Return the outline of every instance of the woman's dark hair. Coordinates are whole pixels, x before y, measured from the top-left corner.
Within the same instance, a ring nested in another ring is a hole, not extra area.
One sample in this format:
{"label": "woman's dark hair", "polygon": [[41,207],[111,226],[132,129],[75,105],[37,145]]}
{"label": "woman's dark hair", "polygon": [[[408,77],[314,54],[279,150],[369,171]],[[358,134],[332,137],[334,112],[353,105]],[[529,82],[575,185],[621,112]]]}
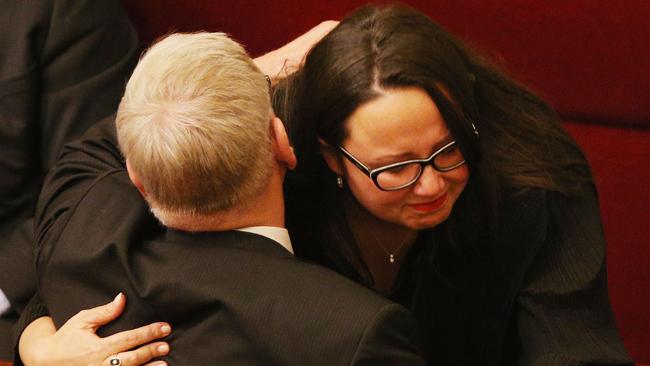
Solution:
{"label": "woman's dark hair", "polygon": [[[507,78],[426,16],[409,8],[398,6],[361,8],[345,19],[310,51],[302,68],[278,87],[274,96],[275,112],[287,123],[299,162],[287,185],[288,212],[287,224],[300,246],[296,248],[298,255],[314,259],[367,285],[373,285],[368,270],[359,272],[360,257],[344,215],[342,191],[336,188],[334,175],[328,168],[320,155],[318,137],[332,146],[341,145],[347,134],[346,120],[359,106],[378,97],[383,90],[407,87],[420,87],[432,98],[463,153],[470,171],[470,179],[449,218],[424,235],[437,243],[412,248],[419,257],[412,262],[444,273],[444,260],[435,255],[436,248],[457,253],[470,251],[492,232],[500,198],[538,188],[570,195],[591,182],[589,169],[581,152],[559,124],[557,117],[549,106],[524,88]],[[413,273],[414,278],[423,278],[423,273]],[[478,129],[480,136],[475,136],[472,124]]]}

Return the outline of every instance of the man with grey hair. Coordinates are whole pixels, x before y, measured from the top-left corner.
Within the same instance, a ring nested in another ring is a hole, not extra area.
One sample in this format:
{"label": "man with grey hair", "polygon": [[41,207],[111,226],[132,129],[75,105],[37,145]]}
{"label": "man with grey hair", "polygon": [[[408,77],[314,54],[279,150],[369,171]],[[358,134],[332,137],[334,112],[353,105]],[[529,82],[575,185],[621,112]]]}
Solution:
{"label": "man with grey hair", "polygon": [[[116,121],[118,139],[131,179],[140,190],[156,216],[165,226],[188,231],[200,231],[229,229],[230,224],[224,225],[224,215],[238,217],[240,211],[267,217],[266,209],[278,210],[276,192],[267,183],[282,184],[282,174],[272,174],[274,155],[280,166],[274,168],[283,172],[296,164],[281,122],[273,114],[266,80],[242,47],[221,33],[172,34],[151,48],[140,61],[129,81],[118,110]],[[270,199],[269,204],[259,204]],[[234,210],[236,215],[228,214]]]}
{"label": "man with grey hair", "polygon": [[[113,293],[123,291],[130,301],[122,317],[101,330],[105,335],[158,320],[169,322],[175,330],[168,340],[172,351],[164,359],[168,364],[279,365],[424,365],[414,345],[414,326],[407,310],[322,267],[295,259],[284,223],[283,180],[286,170],[295,167],[296,160],[281,121],[272,114],[266,80],[239,44],[218,33],[175,34],[154,45],[141,60],[127,86],[116,120],[117,136],[124,160],[117,147],[114,126],[107,120],[79,141],[69,145],[47,180],[37,211],[37,267],[40,295],[58,327],[80,310],[108,301]],[[101,364],[139,364],[129,351],[101,360]],[[147,212],[150,208],[165,227],[163,233]]]}

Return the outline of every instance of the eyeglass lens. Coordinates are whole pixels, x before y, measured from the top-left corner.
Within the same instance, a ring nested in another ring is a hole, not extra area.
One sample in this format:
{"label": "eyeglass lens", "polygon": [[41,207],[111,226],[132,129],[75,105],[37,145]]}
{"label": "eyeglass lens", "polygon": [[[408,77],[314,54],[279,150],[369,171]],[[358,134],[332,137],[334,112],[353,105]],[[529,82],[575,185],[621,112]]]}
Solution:
{"label": "eyeglass lens", "polygon": [[[423,167],[423,163],[415,162],[397,166],[381,172],[377,176],[377,184],[384,189],[393,189],[409,185],[419,178]],[[440,171],[445,171],[462,163],[464,158],[460,150],[455,143],[435,155],[432,161],[435,168]]]}

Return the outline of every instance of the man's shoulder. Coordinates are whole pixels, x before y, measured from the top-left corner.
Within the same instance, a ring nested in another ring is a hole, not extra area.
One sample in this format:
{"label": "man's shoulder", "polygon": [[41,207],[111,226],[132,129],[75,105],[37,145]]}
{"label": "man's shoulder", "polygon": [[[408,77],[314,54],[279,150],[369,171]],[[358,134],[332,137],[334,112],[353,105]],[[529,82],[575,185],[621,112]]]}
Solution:
{"label": "man's shoulder", "polygon": [[[242,342],[242,347],[254,347],[265,359],[270,364],[350,365],[374,357],[385,349],[400,349],[412,357],[417,357],[415,327],[409,312],[401,306],[337,273],[319,265],[296,258],[271,239],[260,237],[253,240],[287,253],[270,253],[258,248],[225,246],[205,251],[209,256],[192,259],[191,281],[178,281],[173,284],[176,295],[184,301],[173,306],[184,307],[189,303],[217,303],[222,304],[206,314],[199,327],[193,326],[185,329],[183,344],[171,345],[177,350],[185,351],[184,344],[196,341],[211,342],[221,353],[209,355],[222,360],[231,349],[222,345],[246,335],[253,343]],[[171,311],[169,302],[153,305],[160,312]],[[178,271],[172,268],[161,272],[158,276],[175,273],[178,279]],[[249,233],[234,233],[235,237],[248,240]],[[206,330],[210,331],[210,340],[204,337]],[[248,364],[241,359],[238,364]]]}
{"label": "man's shoulder", "polygon": [[[275,308],[282,310],[299,324],[308,324],[318,318],[327,319],[329,324],[343,325],[349,330],[354,325],[363,327],[385,308],[395,304],[373,291],[323,266],[297,258],[275,241],[263,236],[246,232],[232,231],[208,233],[191,233],[168,230],[162,238],[147,246],[147,254],[142,263],[147,264],[156,258],[174,258],[161,265],[151,265],[151,276],[156,271],[156,279],[169,283],[177,283],[178,289],[192,289],[191,293],[199,293],[208,298],[228,298],[227,302],[237,305],[237,309],[248,309],[273,303]],[[180,279],[193,279],[188,282]]]}
{"label": "man's shoulder", "polygon": [[372,290],[330,269],[318,264],[303,259],[295,258],[293,266],[298,270],[302,271],[307,277],[301,279],[302,285],[320,288],[324,291],[328,291],[336,292],[339,296],[365,303],[379,308],[394,303]]}
{"label": "man's shoulder", "polygon": [[251,287],[257,287],[258,294],[265,294],[272,291],[286,295],[287,300],[305,301],[310,297],[316,298],[322,304],[340,305],[337,301],[352,302],[367,310],[373,307],[379,308],[392,303],[373,291],[323,266],[296,257],[274,240],[264,236],[247,232],[236,231],[192,233],[167,230],[164,236],[156,239],[152,250],[160,257],[173,257],[176,261],[167,263],[172,271],[186,270],[197,275],[205,275],[226,287],[231,283],[227,281],[217,281],[225,276],[239,275],[242,281],[247,281]]}
{"label": "man's shoulder", "polygon": [[[235,231],[230,233],[236,242],[247,240],[255,242],[258,246],[249,248],[253,248],[254,254],[249,254],[245,263],[239,263],[238,266],[244,265],[248,267],[267,268],[268,272],[273,272],[271,278],[280,279],[288,285],[289,291],[302,291],[300,293],[331,294],[327,297],[321,296],[320,301],[335,304],[338,300],[343,300],[347,303],[352,302],[367,310],[371,307],[380,308],[394,303],[374,291],[332,270],[321,265],[292,255],[278,243],[271,239],[260,235]],[[271,250],[275,251],[271,255],[263,249]]]}

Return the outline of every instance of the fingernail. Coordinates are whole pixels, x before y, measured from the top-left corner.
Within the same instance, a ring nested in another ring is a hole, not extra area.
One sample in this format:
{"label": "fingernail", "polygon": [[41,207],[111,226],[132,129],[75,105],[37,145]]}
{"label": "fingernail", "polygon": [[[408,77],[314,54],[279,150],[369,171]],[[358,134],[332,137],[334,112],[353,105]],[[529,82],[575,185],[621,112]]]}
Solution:
{"label": "fingernail", "polygon": [[113,301],[114,303],[118,303],[119,301],[123,295],[123,294],[121,291],[115,298]]}
{"label": "fingernail", "polygon": [[160,329],[163,334],[169,334],[171,331],[171,327],[168,325],[162,325]]}
{"label": "fingernail", "polygon": [[169,351],[169,346],[167,344],[163,344],[157,347],[157,351],[162,354],[167,354]]}

